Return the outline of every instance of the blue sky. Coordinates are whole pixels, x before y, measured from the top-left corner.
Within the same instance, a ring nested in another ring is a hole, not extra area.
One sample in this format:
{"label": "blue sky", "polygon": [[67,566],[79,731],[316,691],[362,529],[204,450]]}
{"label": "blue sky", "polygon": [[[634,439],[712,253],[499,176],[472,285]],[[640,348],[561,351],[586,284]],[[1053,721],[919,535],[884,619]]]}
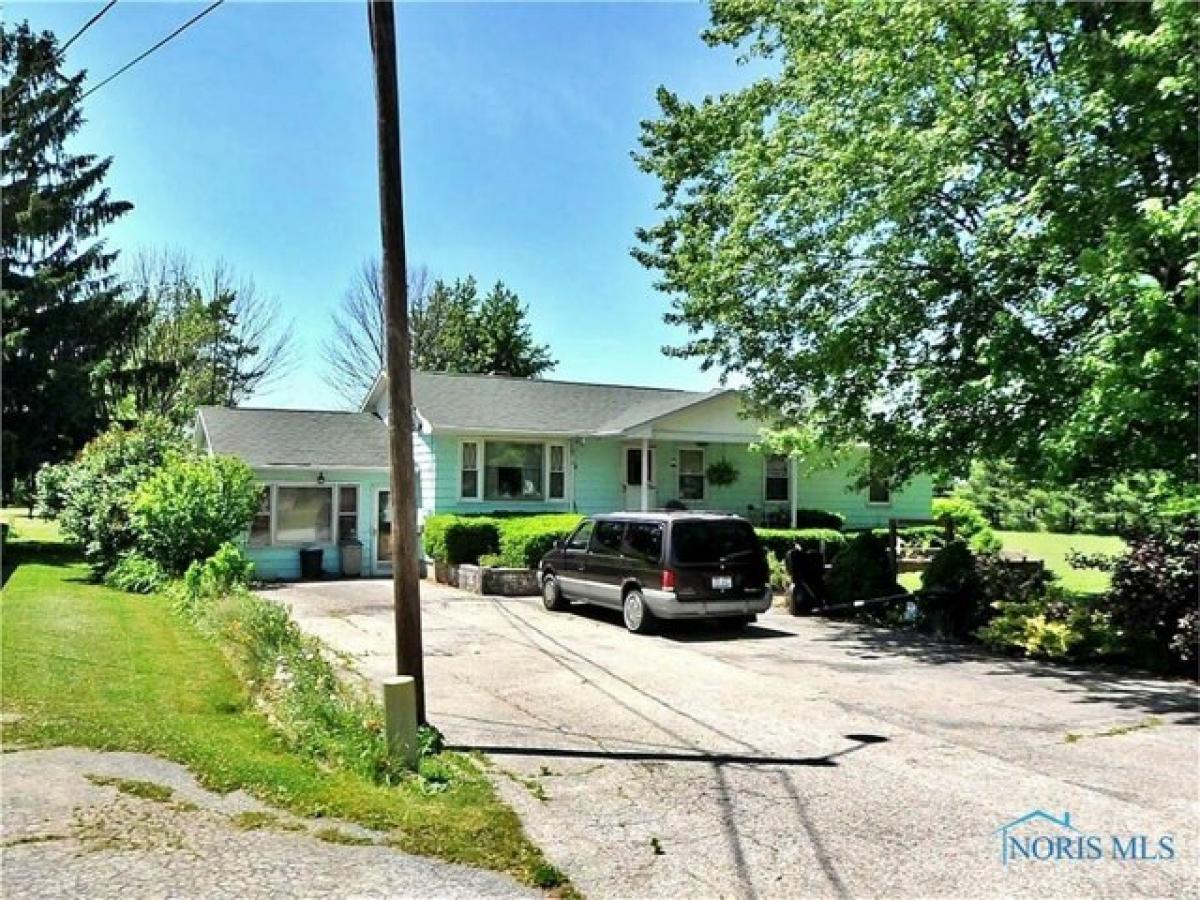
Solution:
{"label": "blue sky", "polygon": [[[661,321],[669,301],[651,287],[653,278],[629,256],[636,226],[656,220],[657,185],[631,162],[640,120],[655,114],[654,92],[661,83],[693,99],[737,86],[747,78],[728,51],[708,49],[698,37],[708,17],[706,6],[689,3],[515,4],[403,4],[398,7],[408,258],[444,278],[473,274],[485,285],[500,277],[529,304],[536,337],[551,344],[560,364],[551,377],[707,389],[716,383],[693,362],[665,358],[659,348],[681,336]],[[372,85],[364,3],[228,3],[86,101],[87,123],[76,148],[114,157],[109,186],[137,208],[107,233],[120,250],[166,246],[184,249],[201,262],[223,258],[280,301],[295,319],[301,364],[255,405],[336,407],[341,401],[323,380],[318,350],[333,310],[361,261],[379,250]],[[86,68],[95,83],[178,26],[205,4],[140,3],[121,1],[67,52],[67,66]],[[102,4],[11,3],[6,14],[68,36]]]}

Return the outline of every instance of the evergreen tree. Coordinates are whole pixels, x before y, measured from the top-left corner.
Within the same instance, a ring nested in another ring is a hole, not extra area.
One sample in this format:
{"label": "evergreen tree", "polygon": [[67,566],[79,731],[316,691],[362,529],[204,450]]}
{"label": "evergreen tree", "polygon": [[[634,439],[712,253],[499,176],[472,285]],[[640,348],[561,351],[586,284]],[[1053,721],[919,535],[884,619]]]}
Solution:
{"label": "evergreen tree", "polygon": [[531,327],[526,318],[527,311],[516,294],[499,281],[481,302],[477,316],[479,341],[478,360],[475,371],[521,377],[536,377],[553,368],[556,363],[550,356],[548,346],[535,344],[531,332]]}
{"label": "evergreen tree", "polygon": [[102,228],[131,209],[131,204],[113,199],[103,183],[112,159],[66,152],[65,143],[83,124],[80,99],[85,73],[62,73],[57,40],[51,32],[36,33],[25,23],[0,27],[0,66],[4,168],[0,189],[3,224],[2,248],[3,376],[4,491],[29,480],[42,462],[69,457],[104,426],[104,412],[95,381],[107,356],[120,354],[137,314],[122,298],[119,285],[110,272],[115,256],[98,236]]}

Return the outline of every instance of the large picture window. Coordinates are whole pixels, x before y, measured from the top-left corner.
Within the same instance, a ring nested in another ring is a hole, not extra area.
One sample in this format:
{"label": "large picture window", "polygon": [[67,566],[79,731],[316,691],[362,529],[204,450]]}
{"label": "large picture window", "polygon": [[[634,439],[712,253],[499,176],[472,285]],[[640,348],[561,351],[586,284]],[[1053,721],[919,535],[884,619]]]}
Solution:
{"label": "large picture window", "polygon": [[488,500],[544,500],[544,445],[539,443],[487,442],[485,446],[485,461],[484,497]]}
{"label": "large picture window", "polygon": [[789,479],[789,459],[784,456],[768,456],[765,461],[765,476],[764,495],[766,501],[786,501],[790,498]]}
{"label": "large picture window", "polygon": [[679,483],[679,497],[683,500],[703,500],[705,496],[704,450],[696,448],[680,448],[678,457]]}
{"label": "large picture window", "polygon": [[277,485],[276,490],[276,508],[275,539],[276,543],[331,543],[333,538],[333,490],[331,486],[303,486]]}

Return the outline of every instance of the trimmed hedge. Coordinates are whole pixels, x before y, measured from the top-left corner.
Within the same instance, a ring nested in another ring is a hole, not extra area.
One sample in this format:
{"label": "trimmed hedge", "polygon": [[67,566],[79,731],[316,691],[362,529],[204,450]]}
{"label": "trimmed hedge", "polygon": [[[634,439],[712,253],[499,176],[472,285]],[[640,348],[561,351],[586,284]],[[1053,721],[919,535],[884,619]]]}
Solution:
{"label": "trimmed hedge", "polygon": [[542,557],[551,550],[556,540],[565,540],[584,517],[576,514],[552,514],[543,516],[533,516],[522,519],[515,518],[500,521],[499,550],[500,565],[512,568],[536,568]]}
{"label": "trimmed hedge", "polygon": [[485,517],[470,517],[444,514],[432,516],[426,521],[423,538],[425,551],[428,556],[451,565],[475,564],[481,555],[498,553],[500,541],[500,521]]}
{"label": "trimmed hedge", "polygon": [[424,545],[426,555],[451,565],[476,564],[486,555],[488,564],[514,568],[534,568],[556,540],[566,538],[583,517],[577,514],[520,515],[513,513],[502,513],[498,515],[461,515],[443,514],[430,517],[425,524]]}
{"label": "trimmed hedge", "polygon": [[821,542],[825,543],[826,555],[828,559],[844,546],[847,537],[837,530],[816,528],[804,529],[785,529],[755,528],[760,541],[769,552],[778,559],[782,559],[799,539],[804,548],[812,550],[820,549]]}
{"label": "trimmed hedge", "polygon": [[901,589],[892,576],[885,540],[869,531],[864,531],[855,536],[835,558],[827,580],[832,602],[841,603],[883,597],[900,593]]}

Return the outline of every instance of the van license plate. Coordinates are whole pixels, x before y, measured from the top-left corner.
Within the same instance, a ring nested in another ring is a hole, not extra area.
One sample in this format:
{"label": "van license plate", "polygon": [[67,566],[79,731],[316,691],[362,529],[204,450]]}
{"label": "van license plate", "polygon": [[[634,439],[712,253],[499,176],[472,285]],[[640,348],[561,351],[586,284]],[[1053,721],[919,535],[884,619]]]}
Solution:
{"label": "van license plate", "polygon": [[733,585],[731,576],[715,576],[712,580],[712,587],[716,590],[727,590],[731,589]]}

